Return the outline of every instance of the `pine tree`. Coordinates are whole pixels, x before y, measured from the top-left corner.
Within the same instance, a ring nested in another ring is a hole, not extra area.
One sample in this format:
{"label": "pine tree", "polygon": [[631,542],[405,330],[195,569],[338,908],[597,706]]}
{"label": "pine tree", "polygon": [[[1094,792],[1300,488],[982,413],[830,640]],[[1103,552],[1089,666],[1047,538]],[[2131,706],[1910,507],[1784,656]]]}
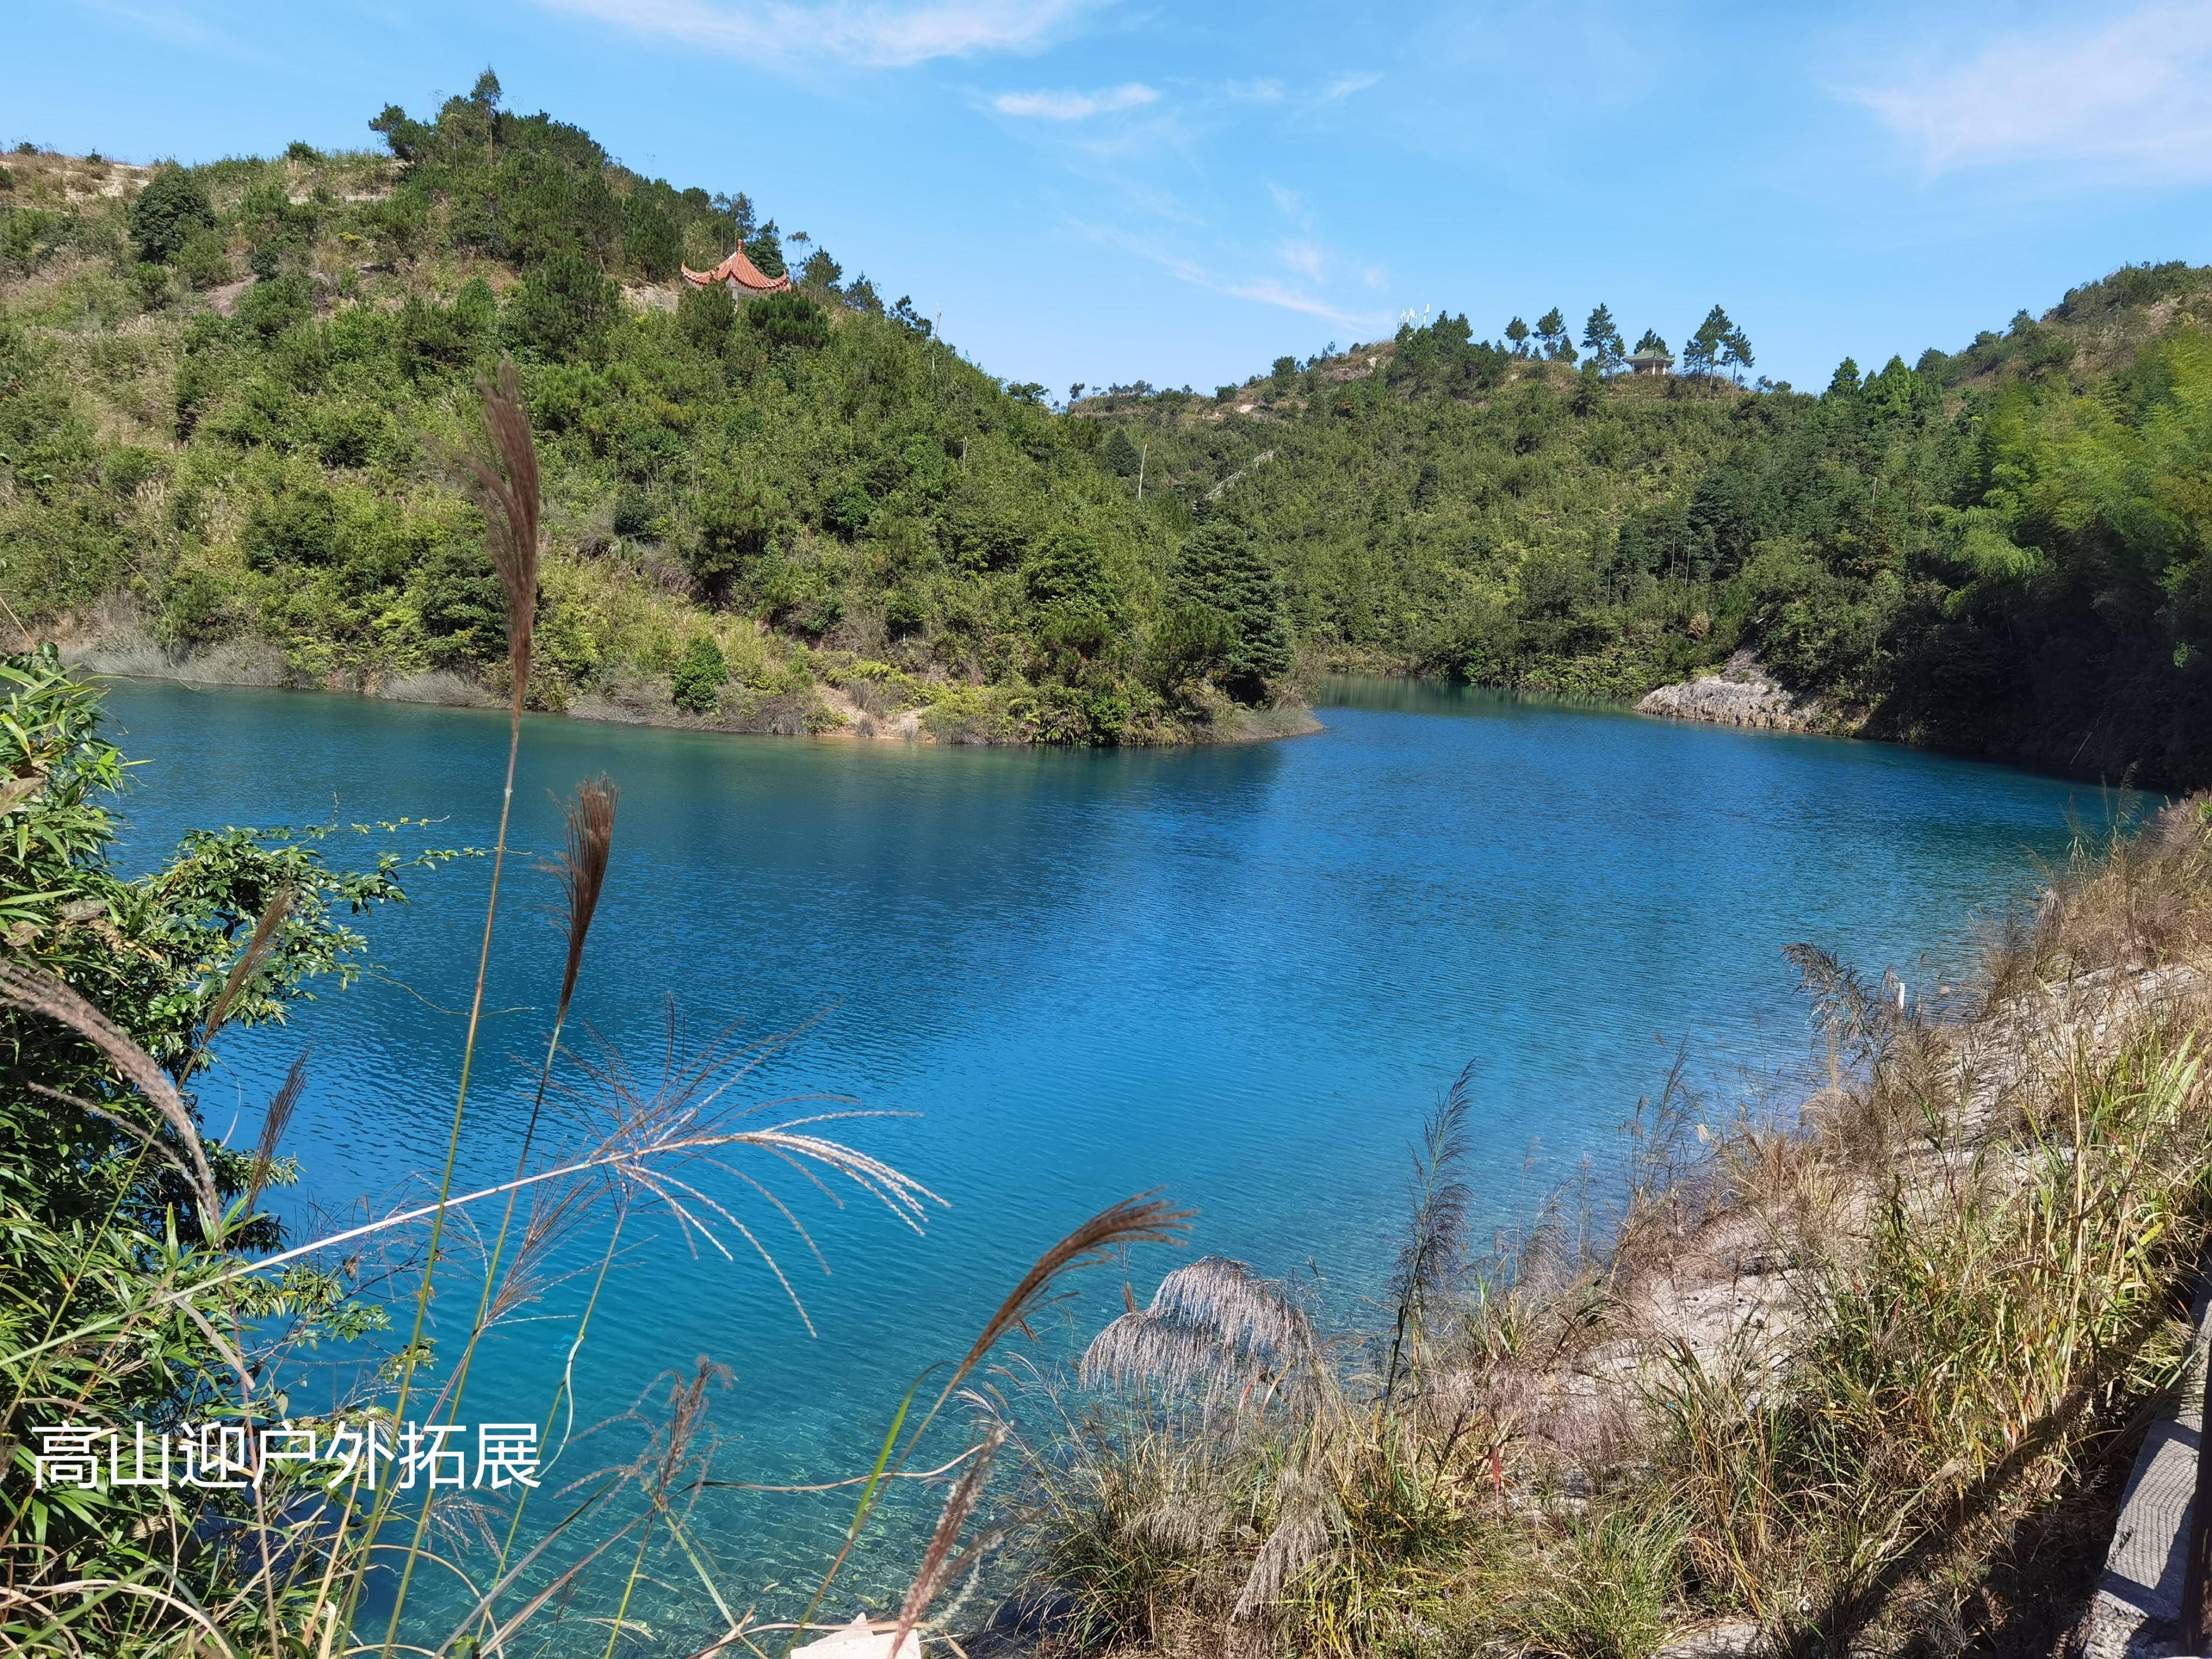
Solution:
{"label": "pine tree", "polygon": [[1741,383],[1743,371],[1754,366],[1755,361],[1751,344],[1741,329],[1731,323],[1723,338],[1719,356],[1722,364],[1730,368],[1738,384]]}
{"label": "pine tree", "polygon": [[1101,458],[1108,467],[1119,476],[1125,477],[1135,477],[1139,470],[1141,459],[1137,447],[1129,437],[1125,428],[1116,425],[1100,451]]}
{"label": "pine tree", "polygon": [[1600,302],[1593,310],[1587,319],[1583,337],[1583,344],[1601,372],[1608,372],[1618,368],[1626,355],[1621,336],[1607,305]]}
{"label": "pine tree", "polygon": [[1292,646],[1276,571],[1249,527],[1225,515],[1217,515],[1200,526],[1186,543],[1172,589],[1178,611],[1185,613],[1182,631],[1213,641],[1212,662],[1195,665],[1214,669],[1224,690],[1239,701],[1255,704],[1265,695],[1266,683],[1287,671],[1292,660]]}
{"label": "pine tree", "polygon": [[1526,356],[1528,353],[1527,343],[1530,333],[1528,325],[1516,314],[1510,321],[1504,331],[1505,338],[1511,343],[1510,349],[1515,356]]}
{"label": "pine tree", "polygon": [[1536,325],[1536,333],[1547,356],[1554,358],[1559,356],[1560,344],[1565,341],[1566,329],[1560,309],[1555,306],[1540,317]]}
{"label": "pine tree", "polygon": [[772,220],[760,227],[758,231],[744,243],[744,251],[748,258],[763,276],[773,278],[787,275],[777,225]]}
{"label": "pine tree", "polygon": [[1734,327],[1722,306],[1714,305],[1686,347],[1683,356],[1685,369],[1692,375],[1710,374],[1721,360]]}

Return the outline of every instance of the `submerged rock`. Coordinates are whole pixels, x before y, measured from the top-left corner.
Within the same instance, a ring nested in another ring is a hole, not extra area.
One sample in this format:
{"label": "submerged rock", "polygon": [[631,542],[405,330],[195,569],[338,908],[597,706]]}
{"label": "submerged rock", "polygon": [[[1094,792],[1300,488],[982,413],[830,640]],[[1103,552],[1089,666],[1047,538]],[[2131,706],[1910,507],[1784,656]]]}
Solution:
{"label": "submerged rock", "polygon": [[[802,1659],[802,1656],[814,1656],[816,1659],[893,1659],[891,1650],[896,1627],[878,1628],[864,1616],[817,1640],[794,1648],[792,1659]],[[896,1659],[920,1659],[921,1649],[919,1633],[910,1629],[899,1644]]]}

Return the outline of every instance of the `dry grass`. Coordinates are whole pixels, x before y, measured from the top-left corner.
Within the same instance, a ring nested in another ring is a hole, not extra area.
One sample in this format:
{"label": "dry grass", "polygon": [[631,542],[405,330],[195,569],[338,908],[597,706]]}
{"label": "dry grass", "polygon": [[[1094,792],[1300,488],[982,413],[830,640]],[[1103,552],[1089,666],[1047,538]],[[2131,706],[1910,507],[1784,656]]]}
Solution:
{"label": "dry grass", "polygon": [[[2132,1436],[2179,1361],[2190,1291],[2212,1224],[2212,1106],[2198,1056],[2212,1000],[2212,838],[2203,800],[2172,808],[2133,840],[2078,850],[2045,896],[1991,937],[1966,1018],[1940,1020],[1809,948],[1796,953],[1831,1057],[1830,1079],[1793,1124],[1721,1124],[1675,1080],[1638,1122],[1617,1196],[1572,1191],[1449,1291],[1415,1265],[1462,1270],[1467,1240],[1449,1222],[1449,1100],[1418,1154],[1394,1320],[1287,1359],[1254,1330],[1291,1328],[1285,1293],[1222,1261],[1115,1323],[1094,1344],[1058,1441],[1029,1446],[1041,1578],[1067,1596],[1061,1646],[1193,1654],[1522,1651],[1557,1656],[1648,1656],[1678,1628],[1735,1620],[1778,1653],[2049,1651],[2076,1615],[2101,1556]],[[1301,1362],[1322,1373],[1313,1388],[1286,1386]]]}

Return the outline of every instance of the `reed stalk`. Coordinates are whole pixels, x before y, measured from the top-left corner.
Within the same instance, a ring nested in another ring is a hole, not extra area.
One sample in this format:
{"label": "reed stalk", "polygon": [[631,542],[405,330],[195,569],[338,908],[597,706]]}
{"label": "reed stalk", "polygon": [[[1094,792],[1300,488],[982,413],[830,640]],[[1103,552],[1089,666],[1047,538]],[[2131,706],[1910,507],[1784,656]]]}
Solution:
{"label": "reed stalk", "polygon": [[[540,502],[537,457],[515,369],[510,362],[500,367],[497,382],[479,380],[479,392],[492,453],[462,456],[485,520],[488,548],[507,600],[510,730],[483,927],[446,1153],[393,1413],[396,1425],[405,1421],[442,1239],[481,1022],[507,840],[535,621]],[[382,1659],[391,1659],[409,1586],[421,1548],[423,1522],[420,1522],[405,1557],[381,1650]],[[388,1488],[371,1511],[362,1555],[370,1559],[392,1495]],[[349,1629],[362,1580],[356,1577],[343,1621]]]}

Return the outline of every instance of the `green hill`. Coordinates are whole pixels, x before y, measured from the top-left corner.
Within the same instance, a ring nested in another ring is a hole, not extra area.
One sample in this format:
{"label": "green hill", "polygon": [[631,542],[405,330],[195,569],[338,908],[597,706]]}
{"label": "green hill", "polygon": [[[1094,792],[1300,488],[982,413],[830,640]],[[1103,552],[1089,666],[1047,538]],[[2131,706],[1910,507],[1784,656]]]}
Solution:
{"label": "green hill", "polygon": [[[1847,363],[1818,397],[1741,379],[1751,346],[1716,313],[1676,374],[1622,374],[1617,331],[1579,366],[1556,313],[1492,344],[1451,316],[1206,395],[1120,387],[1055,414],[1038,386],[1003,386],[957,356],[920,315],[750,204],[633,173],[574,126],[505,112],[491,77],[424,122],[391,106],[372,122],[385,150],[148,168],[19,152],[0,178],[0,596],[30,629],[106,638],[111,659],[209,664],[298,683],[448,696],[499,690],[495,585],[451,463],[475,422],[474,380],[504,355],[516,359],[545,455],[548,536],[534,704],[746,729],[905,731],[1007,740],[1171,743],[1285,728],[1291,663],[1391,668],[1550,691],[1626,699],[1748,649],[1841,728],[2169,785],[2212,778],[2207,529],[2212,273],[2177,264],[2124,268],[2005,330],[1864,376]],[[676,279],[738,247],[795,289],[742,301]]]}
{"label": "green hill", "polygon": [[[1183,741],[1267,726],[1239,708],[1277,698],[1215,628],[1167,629],[1179,527],[1146,513],[1091,454],[1096,427],[1054,416],[1037,387],[1004,387],[948,349],[905,298],[889,305],[823,249],[760,219],[750,201],[640,177],[573,125],[505,112],[491,76],[424,123],[392,106],[374,121],[390,154],[322,155],[296,144],[283,157],[148,170],[34,152],[9,155],[0,188],[0,595],[25,623],[184,659],[226,662],[294,683],[359,688],[500,689],[496,589],[452,463],[476,422],[475,378],[505,355],[517,359],[544,454],[548,538],[532,702],[759,729],[899,729],[909,713],[942,735],[1049,741]],[[743,301],[674,280],[738,246],[796,289]],[[1277,626],[1271,589],[1228,635]]]}
{"label": "green hill", "polygon": [[1951,354],[1935,349],[1865,376],[1848,361],[1821,395],[1741,387],[1719,375],[1626,377],[1475,342],[1463,318],[1401,328],[1395,340],[1276,371],[1212,397],[1124,391],[1089,400],[1079,411],[1120,432],[1105,452],[1139,459],[1153,491],[1195,501],[1220,486],[1279,550],[1299,637],[1322,659],[1449,672],[1486,684],[1628,697],[1749,648],[1789,685],[1821,698],[1837,727],[2167,786],[2212,778],[2212,271],[2177,264],[2125,268]]}

